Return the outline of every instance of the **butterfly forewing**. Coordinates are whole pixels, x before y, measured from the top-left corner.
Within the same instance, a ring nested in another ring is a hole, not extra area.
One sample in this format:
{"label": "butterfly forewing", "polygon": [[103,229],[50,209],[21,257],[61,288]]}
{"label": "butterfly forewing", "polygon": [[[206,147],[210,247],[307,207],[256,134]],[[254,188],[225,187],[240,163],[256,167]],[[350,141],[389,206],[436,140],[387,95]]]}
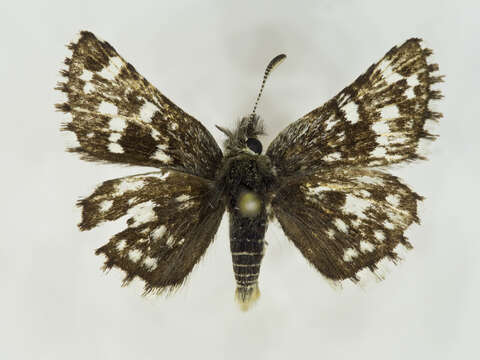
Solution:
{"label": "butterfly forewing", "polygon": [[334,171],[319,172],[291,182],[280,190],[272,202],[274,213],[288,238],[297,246],[305,257],[326,277],[333,280],[358,279],[356,275],[362,268],[369,268],[373,271],[379,261],[385,258],[395,261],[398,256],[395,249],[399,244],[410,248],[404,232],[412,222],[418,222],[417,211],[417,201],[422,199],[394,176],[378,171],[366,169],[345,168]]}
{"label": "butterfly forewing", "polygon": [[428,64],[427,59],[432,51],[422,48],[420,39],[410,39],[400,46],[392,48],[380,61],[370,67],[367,71],[325,104],[309,113],[289,126],[277,136],[268,148],[267,152],[279,174],[284,176],[297,175],[302,172],[328,167],[333,168],[352,166],[370,167],[387,165],[424,158],[421,152],[424,140],[432,140],[436,137],[427,131],[432,122],[442,115],[430,110],[430,101],[441,97],[439,91],[430,89],[432,84],[441,81],[441,77],[432,75],[439,67],[435,64]]}
{"label": "butterfly forewing", "polygon": [[80,153],[85,160],[117,162],[126,164],[158,167],[166,166],[211,179],[213,179],[216,169],[222,157],[221,151],[212,136],[202,124],[179,108],[163,95],[144,78],[106,42],[100,40],[91,33],[83,30],[78,41],[69,45],[73,53],[65,62],[68,68],[61,73],[66,77],[65,82],[59,84],[58,89],[66,93],[68,99],[66,103],[57,105],[57,108],[71,115],[71,120],[64,125],[64,129],[74,132],[80,145],[69,150]]}
{"label": "butterfly forewing", "polygon": [[82,230],[89,229],[104,221],[115,220],[127,214],[127,228],[112,237],[108,243],[97,250],[97,254],[102,254],[106,256],[105,268],[117,267],[126,272],[125,284],[137,276],[145,281],[145,292],[171,290],[181,285],[194,266],[200,259],[213,239],[219,225],[225,206],[218,202],[214,208],[211,202],[213,184],[209,181],[196,176],[172,170],[156,172],[131,176],[107,181],[100,185],[91,196],[80,201],[79,204],[83,209],[82,221],[79,225]]}

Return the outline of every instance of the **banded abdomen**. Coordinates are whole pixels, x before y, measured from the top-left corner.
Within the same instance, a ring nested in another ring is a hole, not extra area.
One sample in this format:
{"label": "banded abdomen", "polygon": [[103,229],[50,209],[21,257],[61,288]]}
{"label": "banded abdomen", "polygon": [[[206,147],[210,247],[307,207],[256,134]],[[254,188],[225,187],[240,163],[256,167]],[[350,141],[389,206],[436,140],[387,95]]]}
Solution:
{"label": "banded abdomen", "polygon": [[265,205],[261,195],[249,190],[244,190],[237,198],[236,204],[230,212],[230,244],[232,256],[233,268],[237,285],[235,293],[236,300],[240,303],[242,309],[247,310],[252,303],[259,297],[258,278],[265,245],[264,238],[267,226],[267,217]]}

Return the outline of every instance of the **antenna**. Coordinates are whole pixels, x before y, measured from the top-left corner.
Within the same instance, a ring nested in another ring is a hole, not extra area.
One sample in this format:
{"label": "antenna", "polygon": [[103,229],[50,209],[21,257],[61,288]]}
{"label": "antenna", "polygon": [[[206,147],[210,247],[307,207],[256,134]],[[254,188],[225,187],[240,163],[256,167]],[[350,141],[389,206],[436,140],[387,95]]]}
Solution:
{"label": "antenna", "polygon": [[259,93],[255,102],[253,110],[251,115],[252,117],[256,114],[255,113],[257,107],[264,88],[267,79],[271,71],[276,67],[282,62],[285,60],[286,56],[285,54],[280,54],[273,58],[269,63],[266,68],[261,86]]}

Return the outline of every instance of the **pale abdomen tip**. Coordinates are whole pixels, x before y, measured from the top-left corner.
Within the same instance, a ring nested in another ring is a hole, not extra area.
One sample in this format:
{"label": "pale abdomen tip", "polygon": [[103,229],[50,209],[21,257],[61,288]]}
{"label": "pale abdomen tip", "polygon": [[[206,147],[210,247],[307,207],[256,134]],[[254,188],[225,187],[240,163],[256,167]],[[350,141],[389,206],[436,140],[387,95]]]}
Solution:
{"label": "pale abdomen tip", "polygon": [[246,286],[237,286],[235,293],[235,301],[239,304],[241,311],[245,311],[249,310],[252,305],[257,301],[260,295],[259,287],[257,283]]}

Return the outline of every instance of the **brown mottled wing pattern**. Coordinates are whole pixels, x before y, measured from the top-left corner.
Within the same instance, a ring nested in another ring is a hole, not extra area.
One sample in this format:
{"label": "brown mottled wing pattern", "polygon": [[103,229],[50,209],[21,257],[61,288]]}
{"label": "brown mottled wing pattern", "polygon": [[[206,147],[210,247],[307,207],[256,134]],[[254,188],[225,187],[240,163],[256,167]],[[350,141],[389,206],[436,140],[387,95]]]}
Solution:
{"label": "brown mottled wing pattern", "polygon": [[293,242],[314,267],[326,277],[335,281],[347,279],[358,281],[357,273],[364,268],[368,268],[374,273],[378,264],[384,257],[394,262],[399,259],[396,250],[400,246],[411,247],[403,233],[412,222],[418,222],[417,211],[417,201],[423,199],[393,176],[376,170],[353,168],[346,168],[328,172],[319,172],[290,183],[279,191],[272,203],[274,212],[288,238]]}
{"label": "brown mottled wing pattern", "polygon": [[113,236],[107,244],[98,249],[96,253],[106,255],[105,269],[116,267],[122,269],[126,274],[123,284],[127,284],[136,277],[145,280],[145,292],[160,292],[173,290],[182,285],[186,278],[212,241],[220,223],[224,209],[224,203],[213,207],[210,201],[213,185],[211,181],[196,176],[173,170],[162,171],[126,177],[107,181],[100,185],[91,196],[80,201],[78,205],[83,208],[82,222],[78,226],[83,230],[90,229],[105,221],[113,221],[127,214],[127,228]]}
{"label": "brown mottled wing pattern", "polygon": [[202,124],[179,108],[163,95],[135,70],[133,66],[122,58],[109,43],[99,40],[93,33],[82,31],[79,40],[69,45],[73,55],[64,61],[68,68],[60,73],[67,79],[56,88],[66,93],[68,100],[62,104],[58,104],[57,108],[69,114],[70,121],[64,124],[64,129],[75,134],[79,145],[68,150],[80,153],[85,160],[116,162],[132,165],[159,167],[166,166],[213,180],[216,168],[222,157],[221,151],[212,136]]}
{"label": "brown mottled wing pattern", "polygon": [[435,64],[430,64],[426,61],[432,50],[422,48],[420,39],[410,39],[400,46],[392,48],[380,61],[373,65],[350,85],[322,106],[314,110],[290,125],[275,138],[268,148],[267,152],[279,174],[283,176],[295,175],[302,171],[350,166],[362,166],[367,167],[382,166],[424,158],[422,154],[424,142],[436,138],[429,131],[432,125],[441,115],[430,110],[430,101],[441,97],[440,92],[431,89],[431,85],[442,80],[441,76],[432,75],[439,67]]}
{"label": "brown mottled wing pattern", "polygon": [[430,109],[431,100],[441,99],[440,91],[431,89],[431,85],[442,80],[441,76],[432,75],[439,67],[435,64],[428,64],[427,59],[432,51],[421,47],[421,39],[410,39],[400,46],[392,48],[383,58],[327,103],[309,113],[289,126],[277,136],[266,151],[280,179],[281,187],[272,202],[274,212],[288,238],[297,246],[305,257],[326,277],[333,280],[350,279],[357,282],[359,270],[369,269],[374,272],[381,260],[398,260],[396,249],[400,245],[410,248],[404,232],[412,222],[418,222],[417,203],[421,198],[395,177],[373,168],[378,167],[385,168],[392,164],[423,159],[424,142],[434,140],[436,136],[429,132],[432,125],[442,115]]}

